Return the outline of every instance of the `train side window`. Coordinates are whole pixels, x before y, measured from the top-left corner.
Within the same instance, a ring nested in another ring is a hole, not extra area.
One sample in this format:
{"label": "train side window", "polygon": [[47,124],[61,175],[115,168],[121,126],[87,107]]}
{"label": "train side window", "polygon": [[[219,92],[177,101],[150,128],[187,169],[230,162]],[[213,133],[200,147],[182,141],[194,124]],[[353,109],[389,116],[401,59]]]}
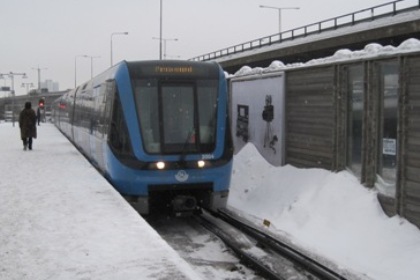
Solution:
{"label": "train side window", "polygon": [[111,121],[111,125],[109,139],[110,144],[116,154],[117,153],[119,155],[128,156],[132,154],[131,143],[129,138],[128,129],[125,120],[123,112],[121,103],[117,92],[115,97],[112,116]]}
{"label": "train side window", "polygon": [[113,110],[113,100],[114,102],[116,87],[115,82],[116,81],[111,79],[106,81],[103,87],[105,91],[104,94],[104,106],[102,114],[103,114],[101,118],[103,119],[104,128],[103,129],[103,137],[106,138],[109,133],[109,126],[111,119],[111,114]]}
{"label": "train side window", "polygon": [[157,81],[153,79],[148,80],[138,80],[135,87],[135,94],[137,110],[138,111],[142,137],[143,137],[143,143],[145,150],[149,153],[161,153],[160,139],[159,116],[158,93]]}
{"label": "train side window", "polygon": [[397,62],[384,62],[380,64],[380,94],[379,98],[378,146],[377,171],[378,177],[377,186],[381,191],[390,196],[395,196],[396,189],[397,175],[398,140],[398,102],[399,80],[399,68]]}
{"label": "train side window", "polygon": [[80,126],[80,124],[82,117],[82,112],[81,107],[82,109],[82,102],[81,89],[79,86],[75,94],[74,111],[73,121],[73,125],[78,126]]}
{"label": "train side window", "polygon": [[364,71],[362,65],[358,65],[356,66],[352,66],[348,68],[348,103],[347,136],[347,166],[360,180],[362,171],[362,159],[363,131],[363,118],[365,93],[364,86]]}
{"label": "train side window", "polygon": [[217,103],[218,85],[217,80],[211,80],[209,81],[199,81],[197,87],[199,122],[199,128],[200,142],[202,146],[202,152],[212,152],[215,147],[216,126],[217,118]]}
{"label": "train side window", "polygon": [[91,122],[91,133],[97,137],[101,137],[102,136],[102,132],[101,117],[100,119],[101,113],[101,105],[103,98],[102,94],[103,90],[101,90],[101,85],[98,85],[93,88],[92,95],[92,114],[90,122]]}

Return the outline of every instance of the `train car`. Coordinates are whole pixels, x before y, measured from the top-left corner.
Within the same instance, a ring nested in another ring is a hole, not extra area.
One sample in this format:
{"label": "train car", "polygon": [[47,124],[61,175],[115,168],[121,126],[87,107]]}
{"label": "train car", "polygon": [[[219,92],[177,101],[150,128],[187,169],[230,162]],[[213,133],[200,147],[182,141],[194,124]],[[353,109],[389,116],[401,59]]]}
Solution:
{"label": "train car", "polygon": [[226,205],[228,196],[232,165],[233,148],[229,123],[227,86],[224,72],[218,64],[214,63],[163,60],[159,61],[122,62],[64,95],[55,102],[53,115],[55,124],[130,203],[142,214],[148,214],[159,210],[163,207],[178,212],[190,211],[203,207],[214,211]]}

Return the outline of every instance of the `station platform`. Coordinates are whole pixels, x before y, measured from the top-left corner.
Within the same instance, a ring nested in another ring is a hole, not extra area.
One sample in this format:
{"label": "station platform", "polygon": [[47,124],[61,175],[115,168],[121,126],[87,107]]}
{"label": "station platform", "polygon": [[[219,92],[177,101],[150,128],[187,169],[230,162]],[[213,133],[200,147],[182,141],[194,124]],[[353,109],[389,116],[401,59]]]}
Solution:
{"label": "station platform", "polygon": [[0,128],[0,279],[102,279],[201,279],[190,266],[176,253],[90,164],[77,150],[52,124],[42,122],[38,129],[38,138],[34,140],[33,149],[24,151],[18,123],[2,122]]}

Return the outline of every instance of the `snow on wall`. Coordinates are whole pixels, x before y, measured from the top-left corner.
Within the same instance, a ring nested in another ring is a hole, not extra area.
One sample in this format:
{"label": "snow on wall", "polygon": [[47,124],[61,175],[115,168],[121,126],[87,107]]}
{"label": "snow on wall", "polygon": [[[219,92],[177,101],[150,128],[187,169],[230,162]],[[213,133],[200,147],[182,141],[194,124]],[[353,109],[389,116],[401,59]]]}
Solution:
{"label": "snow on wall", "polygon": [[362,59],[370,59],[409,53],[420,52],[420,40],[414,38],[410,38],[401,43],[398,47],[390,46],[391,45],[385,46],[375,43],[367,44],[363,50],[352,51],[348,49],[341,49],[335,52],[335,54],[331,56],[323,58],[311,60],[305,63],[294,63],[286,65],[280,61],[273,61],[268,67],[264,68],[260,67],[252,68],[248,66],[244,66],[233,75],[228,75],[228,78],[252,75],[259,75],[301,67],[305,67],[339,62],[349,62]]}

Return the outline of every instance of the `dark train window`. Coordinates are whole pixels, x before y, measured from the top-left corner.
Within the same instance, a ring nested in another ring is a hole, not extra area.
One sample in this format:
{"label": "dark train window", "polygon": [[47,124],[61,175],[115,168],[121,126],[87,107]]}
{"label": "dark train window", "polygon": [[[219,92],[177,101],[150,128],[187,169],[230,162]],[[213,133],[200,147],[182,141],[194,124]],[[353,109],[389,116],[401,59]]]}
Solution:
{"label": "dark train window", "polygon": [[116,89],[115,80],[107,80],[102,86],[105,92],[104,93],[104,104],[100,105],[103,106],[101,119],[103,119],[102,123],[103,123],[104,127],[103,128],[103,137],[107,137],[109,133],[109,126],[111,118],[111,114],[113,110],[113,102],[115,98],[116,93],[115,92]]}
{"label": "dark train window", "polygon": [[153,79],[148,80],[141,80],[137,81],[135,88],[135,93],[137,109],[140,122],[144,148],[148,153],[161,153],[160,133],[159,124],[160,122],[158,100],[158,89],[157,80]]}
{"label": "dark train window", "polygon": [[378,187],[387,194],[391,196],[395,196],[397,176],[398,139],[397,133],[398,125],[398,102],[399,80],[399,68],[397,62],[385,62],[380,64],[381,73],[380,78],[380,88],[381,90],[379,106],[378,145],[378,155],[377,174],[379,175],[378,182]]}
{"label": "dark train window", "polygon": [[127,127],[124,116],[121,103],[119,99],[118,94],[115,94],[115,97],[112,115],[110,131],[109,138],[109,142],[114,152],[118,155],[127,156],[132,154],[131,144],[129,136]]}
{"label": "dark train window", "polygon": [[162,112],[163,130],[164,134],[163,143],[167,152],[181,152],[185,148],[189,150],[189,147],[196,142],[195,134],[196,134],[194,122],[196,113],[195,110],[196,108],[194,102],[194,87],[190,84],[168,84],[166,85],[162,85],[161,91],[162,101]]}
{"label": "dark train window", "polygon": [[347,138],[347,166],[359,179],[361,178],[362,162],[362,154],[363,134],[362,136],[363,124],[364,100],[365,93],[364,90],[364,73],[362,65],[348,67],[348,111]]}
{"label": "dark train window", "polygon": [[158,81],[158,79],[149,79],[139,80],[135,82],[135,96],[143,139],[144,150],[149,153],[163,153],[170,154],[190,152],[203,153],[208,153],[214,151],[216,135],[218,85],[217,80],[204,80],[178,82],[172,81]]}
{"label": "dark train window", "polygon": [[207,145],[207,147],[203,150],[212,151],[214,148],[215,139],[216,133],[217,107],[217,88],[218,86],[217,81],[212,80],[208,81],[199,81],[197,86],[198,104],[199,122],[200,142],[202,146]]}

